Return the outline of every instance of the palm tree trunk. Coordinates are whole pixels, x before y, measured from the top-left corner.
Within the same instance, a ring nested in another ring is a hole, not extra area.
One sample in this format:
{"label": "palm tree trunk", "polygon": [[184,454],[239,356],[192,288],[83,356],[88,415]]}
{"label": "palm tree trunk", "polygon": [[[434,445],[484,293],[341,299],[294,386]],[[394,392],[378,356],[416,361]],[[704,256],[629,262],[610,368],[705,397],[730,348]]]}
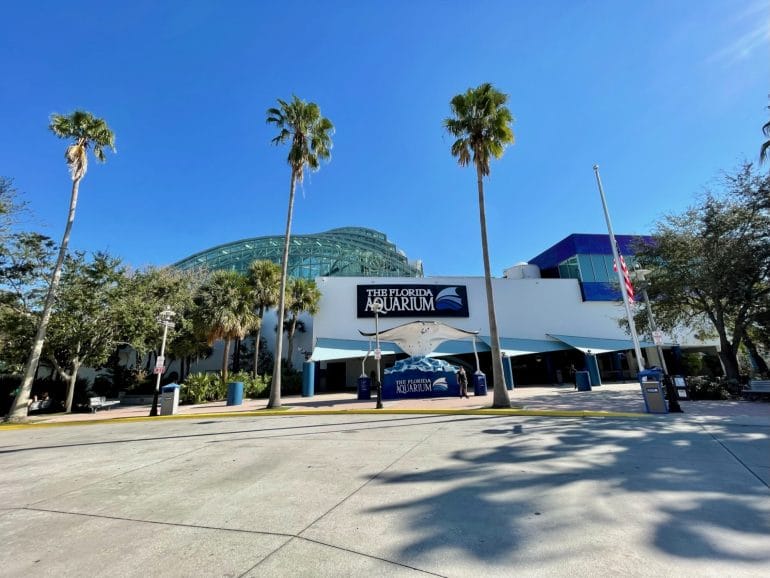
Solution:
{"label": "palm tree trunk", "polygon": [[65,407],[65,413],[71,413],[72,409],[75,387],[78,373],[81,363],[77,357],[72,360],[72,366],[71,373],[67,376],[68,380],[67,397]]}
{"label": "palm tree trunk", "polygon": [[292,358],[294,339],[295,334],[296,330],[297,318],[293,318],[290,322],[288,330],[287,341],[288,349],[286,358],[287,368],[292,369]]}
{"label": "palm tree trunk", "polygon": [[25,365],[24,375],[21,386],[7,417],[7,421],[21,421],[26,418],[30,395],[34,378],[40,359],[46,335],[47,328],[51,315],[56,293],[60,279],[74,220],[81,177],[73,181],[68,218],[61,244],[42,312],[38,325],[32,350]]}
{"label": "palm tree trunk", "polygon": [[274,369],[269,400],[267,408],[272,409],[281,407],[281,364],[283,333],[283,328],[285,309],[285,293],[287,281],[288,263],[291,226],[297,174],[296,170],[292,168],[290,187],[290,193],[286,226],[284,248],[281,266],[281,274],[279,294],[277,327],[278,327],[274,357]]}
{"label": "palm tree trunk", "polygon": [[224,341],[224,348],[222,360],[221,372],[221,376],[223,384],[227,384],[228,373],[229,359],[230,345],[231,341],[228,337]]}
{"label": "palm tree trunk", "polygon": [[490,339],[493,386],[493,408],[510,408],[510,399],[504,381],[503,369],[495,311],[492,286],[486,223],[484,194],[483,187],[483,176],[481,167],[477,165],[477,181],[483,260],[484,264],[485,283],[490,333]]}
{"label": "palm tree trunk", "polygon": [[258,371],[259,349],[260,345],[261,333],[262,320],[264,317],[264,307],[260,307],[260,324],[256,332],[255,337],[254,353],[253,374],[254,379],[256,380],[258,376]]}

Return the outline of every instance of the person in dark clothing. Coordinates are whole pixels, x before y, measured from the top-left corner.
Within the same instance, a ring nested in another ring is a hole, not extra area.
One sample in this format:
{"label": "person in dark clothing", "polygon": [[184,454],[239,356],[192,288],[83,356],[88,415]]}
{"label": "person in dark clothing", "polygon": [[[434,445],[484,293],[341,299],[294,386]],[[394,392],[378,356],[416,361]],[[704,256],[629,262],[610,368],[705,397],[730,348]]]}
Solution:
{"label": "person in dark clothing", "polygon": [[468,383],[467,376],[463,367],[459,367],[457,374],[458,381],[460,388],[460,397],[468,398],[467,389]]}

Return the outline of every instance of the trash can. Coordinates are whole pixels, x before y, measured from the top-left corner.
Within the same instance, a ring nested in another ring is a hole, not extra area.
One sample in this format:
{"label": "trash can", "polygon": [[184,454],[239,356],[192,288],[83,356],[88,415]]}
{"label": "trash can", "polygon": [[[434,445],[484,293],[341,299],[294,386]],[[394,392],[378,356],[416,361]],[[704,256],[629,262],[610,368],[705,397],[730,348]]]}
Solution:
{"label": "trash can", "polygon": [[474,388],[474,396],[487,396],[487,387],[485,374],[481,371],[477,371],[472,375],[472,379]]}
{"label": "trash can", "polygon": [[172,383],[166,385],[161,388],[161,410],[160,415],[173,415],[178,413],[180,384]]}
{"label": "trash can", "polygon": [[371,378],[364,376],[362,376],[357,379],[357,400],[367,400],[371,399]]}
{"label": "trash can", "polygon": [[658,370],[643,370],[638,375],[645,405],[645,409],[647,413],[668,413],[668,408],[666,402],[662,378],[663,374]]}
{"label": "trash can", "polygon": [[240,405],[243,403],[243,382],[231,382],[227,384],[227,399],[226,404],[227,406]]}
{"label": "trash can", "polygon": [[314,397],[314,386],[315,364],[313,361],[306,361],[303,363],[302,384],[302,397]]}
{"label": "trash can", "polygon": [[590,376],[588,371],[575,371],[575,379],[576,389],[579,391],[592,391]]}

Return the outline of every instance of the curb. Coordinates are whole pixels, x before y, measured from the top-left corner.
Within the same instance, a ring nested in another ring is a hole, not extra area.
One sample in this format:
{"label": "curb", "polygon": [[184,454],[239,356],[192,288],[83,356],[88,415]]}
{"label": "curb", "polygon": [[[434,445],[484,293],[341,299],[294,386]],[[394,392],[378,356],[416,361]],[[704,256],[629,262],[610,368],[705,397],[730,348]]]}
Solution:
{"label": "curb", "polygon": [[579,410],[538,410],[516,409],[467,409],[463,410],[443,409],[359,409],[337,410],[292,410],[290,405],[284,409],[276,410],[260,410],[241,412],[180,414],[161,416],[122,417],[75,421],[0,424],[0,431],[11,430],[116,423],[132,423],[167,420],[216,419],[251,417],[303,416],[322,415],[466,415],[489,416],[521,416],[583,418],[617,418],[648,419],[655,416],[644,413]]}

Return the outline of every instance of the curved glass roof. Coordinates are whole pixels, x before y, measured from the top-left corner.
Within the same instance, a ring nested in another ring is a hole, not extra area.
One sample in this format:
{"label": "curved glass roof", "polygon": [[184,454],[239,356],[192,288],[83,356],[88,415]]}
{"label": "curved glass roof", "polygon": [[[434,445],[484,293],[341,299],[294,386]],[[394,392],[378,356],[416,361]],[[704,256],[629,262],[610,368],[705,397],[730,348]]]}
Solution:
{"label": "curved glass roof", "polygon": [[[346,227],[315,234],[292,235],[289,253],[288,273],[290,277],[313,278],[321,276],[365,276],[382,277],[386,276],[423,277],[422,262],[410,263],[404,253],[388,240],[385,234],[368,228]],[[245,274],[251,262],[259,259],[272,261],[280,264],[284,242],[284,236],[265,236],[242,240],[222,245],[197,253],[174,264],[177,269],[236,270]]]}

